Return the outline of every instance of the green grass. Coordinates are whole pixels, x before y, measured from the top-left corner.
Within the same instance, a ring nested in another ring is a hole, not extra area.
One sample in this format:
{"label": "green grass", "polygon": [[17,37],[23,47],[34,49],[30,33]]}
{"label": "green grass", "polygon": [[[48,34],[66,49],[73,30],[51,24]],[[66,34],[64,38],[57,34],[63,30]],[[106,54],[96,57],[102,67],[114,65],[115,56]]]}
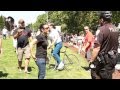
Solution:
{"label": "green grass", "polygon": [[[37,79],[38,73],[38,68],[35,63],[33,59],[31,58],[29,66],[31,68],[31,72],[30,74],[26,74],[25,75],[24,70],[21,72],[19,72],[18,68],[16,52],[15,54],[14,49],[12,43],[12,39],[6,39],[8,40],[3,40],[3,53],[4,54],[0,55],[0,79]],[[83,66],[88,66],[88,64],[82,57],[71,50],[68,49],[68,54],[70,53],[74,54],[78,57],[80,61],[80,66],[79,64],[80,69],[78,70],[73,70],[75,69],[68,71],[67,70],[59,71],[51,69],[48,68],[48,64],[46,67],[46,79],[88,79],[92,78],[90,76],[90,72],[86,71],[82,68],[80,67]],[[25,61],[23,58],[23,67],[24,65],[24,61]],[[55,61],[52,58],[51,62]],[[64,50],[64,47],[61,49]],[[62,53],[61,56],[62,57],[63,57]]]}

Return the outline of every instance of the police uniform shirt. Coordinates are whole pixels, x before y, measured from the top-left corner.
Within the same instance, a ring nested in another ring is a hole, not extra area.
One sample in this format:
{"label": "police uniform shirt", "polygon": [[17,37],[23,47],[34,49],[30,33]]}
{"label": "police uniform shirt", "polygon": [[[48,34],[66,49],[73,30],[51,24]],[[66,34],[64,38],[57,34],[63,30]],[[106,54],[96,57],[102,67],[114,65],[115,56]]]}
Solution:
{"label": "police uniform shirt", "polygon": [[118,32],[115,26],[111,24],[105,24],[104,26],[100,27],[98,31],[97,32],[94,44],[99,44],[101,48],[100,47],[100,52],[107,52],[111,50],[117,50],[118,46]]}

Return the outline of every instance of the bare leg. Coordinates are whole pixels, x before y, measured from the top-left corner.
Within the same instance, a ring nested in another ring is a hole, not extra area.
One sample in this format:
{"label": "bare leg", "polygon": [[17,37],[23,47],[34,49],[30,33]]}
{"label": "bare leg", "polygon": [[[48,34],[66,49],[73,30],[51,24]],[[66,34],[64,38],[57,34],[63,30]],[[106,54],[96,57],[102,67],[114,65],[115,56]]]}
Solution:
{"label": "bare leg", "polygon": [[80,44],[78,51],[79,55],[81,52],[81,46]]}
{"label": "bare leg", "polygon": [[19,48],[17,49],[18,51],[17,55],[18,59],[18,65],[20,72],[22,69],[22,62],[23,56],[23,52],[22,48]]}
{"label": "bare leg", "polygon": [[28,67],[30,60],[28,57],[25,61],[25,72],[28,73]]}
{"label": "bare leg", "polygon": [[22,61],[18,61],[19,70],[21,71],[22,69]]}
{"label": "bare leg", "polygon": [[17,55],[18,53],[17,48],[15,48],[15,51]]}

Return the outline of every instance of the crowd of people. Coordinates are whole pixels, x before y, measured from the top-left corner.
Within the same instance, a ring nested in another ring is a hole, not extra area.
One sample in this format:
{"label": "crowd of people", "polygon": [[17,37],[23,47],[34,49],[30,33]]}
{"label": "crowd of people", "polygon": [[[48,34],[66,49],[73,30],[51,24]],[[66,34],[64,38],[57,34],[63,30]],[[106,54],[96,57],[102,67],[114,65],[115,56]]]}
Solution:
{"label": "crowd of people", "polygon": [[[32,31],[33,30],[31,30],[25,26],[25,21],[22,19],[20,19],[18,23],[18,27],[15,25],[13,30],[12,31],[11,35],[13,36],[13,46],[15,49],[16,54],[18,59],[18,68],[21,72],[22,70],[22,68],[23,54],[25,58],[25,65],[24,72],[27,73],[31,73],[28,71],[28,67],[30,62],[31,55],[35,62],[38,67],[38,78],[40,79],[44,79],[46,75],[46,68],[47,54],[47,50],[52,48],[53,50],[52,54],[56,62],[55,69],[59,70],[61,68],[61,63],[64,64],[61,59],[60,55],[60,51],[63,46],[63,42],[67,42],[70,45],[77,46],[79,54],[84,53],[84,57],[85,57],[89,64],[89,68],[91,69],[91,75],[92,79],[112,79],[112,74],[116,71],[114,70],[119,68],[120,71],[118,60],[119,61],[120,45],[120,35],[119,30],[116,26],[112,24],[112,13],[109,11],[103,11],[105,12],[101,12],[99,20],[100,27],[97,30],[95,35],[92,33],[89,26],[84,26],[84,30],[85,34],[84,33],[78,34],[80,35],[75,34],[67,35],[69,34],[64,34],[64,36],[61,36],[59,32],[56,29],[55,25],[52,23],[48,23],[42,24],[40,25],[37,33],[36,36],[35,35],[33,39]],[[6,39],[7,31],[6,27],[4,27],[3,31],[2,29],[3,39]],[[2,37],[0,37],[0,54],[2,51]],[[36,45],[36,53],[32,53],[34,52],[33,49],[34,45]],[[48,41],[48,40],[50,40],[49,44]]]}
{"label": "crowd of people", "polygon": [[[86,33],[82,33],[78,35],[76,34],[66,35],[63,40],[63,42],[65,42],[69,45],[74,47],[78,49],[77,51],[79,55],[80,54],[84,51],[84,52],[88,51],[86,52],[89,53],[87,56],[86,55],[87,59],[89,54],[90,55],[91,54],[88,52],[90,52],[93,47],[95,36],[95,34],[94,36],[88,26],[84,26],[84,32]],[[90,46],[89,43],[86,42],[90,42]]]}

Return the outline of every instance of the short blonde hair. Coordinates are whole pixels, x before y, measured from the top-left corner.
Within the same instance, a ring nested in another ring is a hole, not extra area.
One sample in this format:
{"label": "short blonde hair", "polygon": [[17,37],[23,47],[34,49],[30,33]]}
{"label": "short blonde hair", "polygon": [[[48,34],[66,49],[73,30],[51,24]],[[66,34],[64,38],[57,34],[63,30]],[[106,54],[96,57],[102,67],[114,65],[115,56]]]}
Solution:
{"label": "short blonde hair", "polygon": [[90,29],[89,26],[84,26],[84,28],[86,28]]}

